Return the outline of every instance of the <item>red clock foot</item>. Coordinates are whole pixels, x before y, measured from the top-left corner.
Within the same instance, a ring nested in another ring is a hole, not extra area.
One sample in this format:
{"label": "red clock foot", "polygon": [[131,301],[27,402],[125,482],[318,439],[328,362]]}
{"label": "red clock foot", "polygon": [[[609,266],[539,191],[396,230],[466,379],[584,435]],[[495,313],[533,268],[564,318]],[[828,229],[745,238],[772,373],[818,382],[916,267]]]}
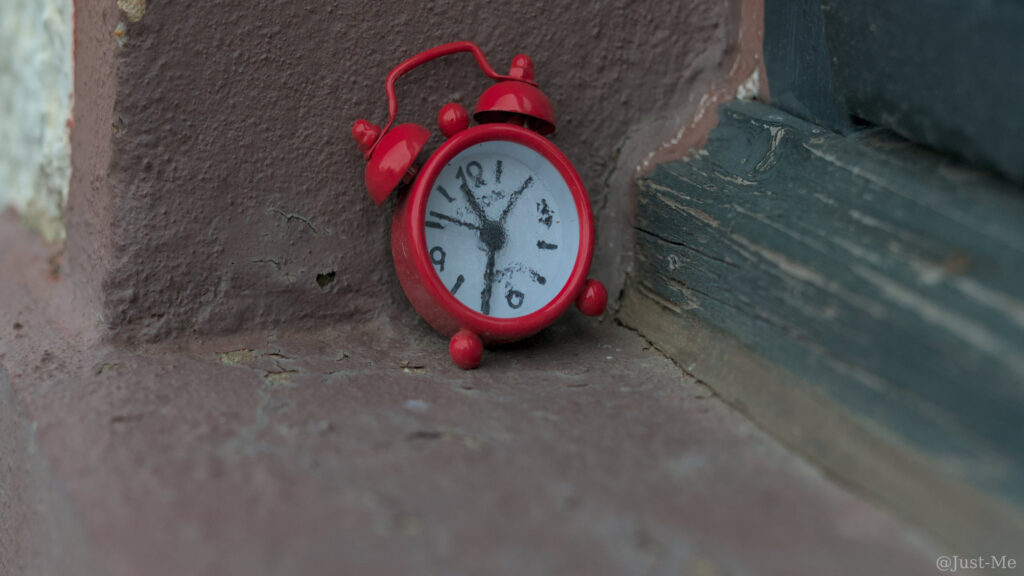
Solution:
{"label": "red clock foot", "polygon": [[449,345],[449,352],[452,359],[459,367],[467,370],[475,368],[479,365],[482,356],[483,346],[481,339],[474,333],[467,330],[460,330],[451,339]]}
{"label": "red clock foot", "polygon": [[588,279],[576,302],[578,309],[584,314],[588,316],[599,316],[604,313],[607,303],[607,292],[602,283],[594,279]]}

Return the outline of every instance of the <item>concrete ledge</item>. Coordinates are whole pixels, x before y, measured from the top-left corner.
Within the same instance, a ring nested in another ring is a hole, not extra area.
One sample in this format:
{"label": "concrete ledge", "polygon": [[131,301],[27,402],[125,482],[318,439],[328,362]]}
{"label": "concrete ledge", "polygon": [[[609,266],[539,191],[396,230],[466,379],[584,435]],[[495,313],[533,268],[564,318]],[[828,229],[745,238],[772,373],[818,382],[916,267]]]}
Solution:
{"label": "concrete ledge", "polygon": [[[0,278],[2,367],[10,375],[12,407],[65,501],[0,520],[0,534],[23,534],[49,522],[57,529],[39,530],[44,548],[55,551],[51,564],[15,563],[13,574],[71,573],[48,567],[73,565],[78,575],[386,573],[523,574],[932,574],[936,550],[926,539],[836,485],[789,453],[627,329],[573,316],[520,346],[489,352],[485,368],[462,373],[447,360],[446,343],[412,316],[306,334],[272,332],[135,349],[114,349],[87,332],[63,333],[51,319],[61,312],[61,284],[50,281],[43,251],[10,220],[0,220],[0,269],[20,271]],[[26,558],[30,550],[0,537],[0,557]],[[25,461],[16,443],[0,442],[2,462]]]}
{"label": "concrete ledge", "polygon": [[962,480],[936,472],[949,464],[923,455],[901,440],[857,416],[796,375],[761,356],[733,336],[691,314],[676,314],[659,296],[629,285],[621,309],[622,322],[636,327],[663,352],[696,377],[709,384],[717,396],[783,443],[820,467],[830,477],[901,516],[953,550],[969,550],[971,554],[1003,554],[1017,550],[1024,524],[1016,510],[1004,501],[966,485]]}

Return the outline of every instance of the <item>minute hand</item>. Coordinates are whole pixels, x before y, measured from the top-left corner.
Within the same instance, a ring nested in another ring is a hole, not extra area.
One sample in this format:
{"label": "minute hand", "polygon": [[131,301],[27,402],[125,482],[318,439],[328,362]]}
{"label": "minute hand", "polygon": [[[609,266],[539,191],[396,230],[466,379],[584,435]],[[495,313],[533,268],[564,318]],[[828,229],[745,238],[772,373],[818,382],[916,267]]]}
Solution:
{"label": "minute hand", "polygon": [[499,222],[503,225],[521,195],[532,183],[533,177],[529,176],[522,184],[519,188],[512,193],[509,200],[500,217]]}
{"label": "minute hand", "polygon": [[461,180],[460,188],[466,198],[468,205],[477,217],[481,227],[485,224],[487,220],[486,215],[474,196],[469,186],[464,172],[462,168],[460,168],[455,176]]}

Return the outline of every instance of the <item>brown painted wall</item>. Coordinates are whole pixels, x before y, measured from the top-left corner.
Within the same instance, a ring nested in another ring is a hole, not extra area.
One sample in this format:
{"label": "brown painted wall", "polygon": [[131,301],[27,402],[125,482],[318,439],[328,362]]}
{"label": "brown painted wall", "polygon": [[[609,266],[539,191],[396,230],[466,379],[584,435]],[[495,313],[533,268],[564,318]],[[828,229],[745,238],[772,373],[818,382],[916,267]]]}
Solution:
{"label": "brown painted wall", "polygon": [[[112,0],[79,0],[72,188],[68,208],[67,274],[99,312],[100,321],[117,340],[153,340],[181,334],[226,332],[252,326],[313,324],[367,318],[407,306],[393,274],[388,238],[391,207],[374,207],[362,185],[363,162],[348,133],[352,122],[361,116],[381,124],[387,117],[382,81],[393,66],[422,49],[461,38],[478,42],[499,72],[521,51],[535,60],[538,81],[553,102],[560,125],[553,139],[575,163],[589,190],[598,218],[598,242],[594,273],[617,292],[628,256],[623,249],[629,228],[629,186],[636,163],[687,125],[712,84],[736,72],[740,1],[701,0],[586,3],[568,2],[406,2],[257,0],[212,2],[121,3],[134,10],[120,11]],[[433,126],[438,108],[452,99],[471,107],[487,83],[467,54],[415,70],[399,82],[400,118]],[[335,281],[322,290],[315,276],[336,270]]]}

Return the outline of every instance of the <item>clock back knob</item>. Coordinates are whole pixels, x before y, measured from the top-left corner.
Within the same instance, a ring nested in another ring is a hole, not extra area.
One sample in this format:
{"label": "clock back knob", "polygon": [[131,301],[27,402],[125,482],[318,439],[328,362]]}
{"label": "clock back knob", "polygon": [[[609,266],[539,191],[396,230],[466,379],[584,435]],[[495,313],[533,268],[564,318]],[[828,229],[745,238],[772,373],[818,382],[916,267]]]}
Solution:
{"label": "clock back knob", "polygon": [[359,119],[353,124],[352,131],[352,135],[361,153],[366,154],[372,147],[379,137],[381,132],[380,127],[364,119]]}
{"label": "clock back knob", "polygon": [[463,105],[453,102],[443,106],[439,112],[437,120],[438,126],[445,137],[449,138],[462,131],[468,128],[469,122],[468,113]]}
{"label": "clock back knob", "polygon": [[513,59],[509,74],[509,76],[526,81],[534,81],[534,66],[531,58],[525,54],[519,54]]}

